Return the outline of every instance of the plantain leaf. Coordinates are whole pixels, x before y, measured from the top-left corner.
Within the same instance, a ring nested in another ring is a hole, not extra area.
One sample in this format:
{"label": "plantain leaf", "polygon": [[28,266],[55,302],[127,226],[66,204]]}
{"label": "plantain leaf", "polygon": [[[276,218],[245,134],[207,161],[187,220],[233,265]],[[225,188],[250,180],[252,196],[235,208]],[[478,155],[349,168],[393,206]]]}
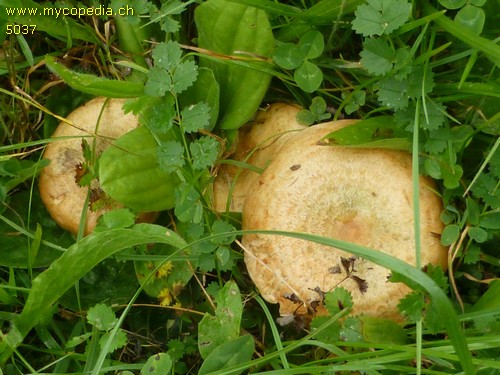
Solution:
{"label": "plantain leaf", "polygon": [[141,126],[123,135],[114,142],[112,147],[107,148],[99,159],[99,177],[102,189],[113,199],[139,212],[158,211],[173,208],[175,203],[174,190],[180,181],[176,174],[164,172],[158,163],[157,144],[153,136],[147,127]]}
{"label": "plantain leaf", "polygon": [[74,89],[88,94],[113,98],[128,98],[141,96],[144,90],[144,86],[142,82],[121,81],[108,79],[90,74],[74,72],[57,62],[53,56],[47,55],[45,58],[45,62],[50,71],[57,75],[68,85]]}
{"label": "plantain leaf", "polygon": [[2,337],[0,344],[0,366],[6,362],[16,347],[20,345],[29,331],[39,323],[41,319],[51,314],[57,302],[66,291],[70,288],[82,277],[99,263],[121,250],[142,244],[157,243],[169,244],[177,248],[185,247],[186,243],[179,235],[161,226],[150,224],[139,224],[130,229],[117,229],[91,234],[67,249],[61,257],[52,263],[50,267],[34,279],[23,311],[13,320],[10,332]]}
{"label": "plantain leaf", "polygon": [[264,70],[269,69],[269,64],[258,60],[257,57],[270,57],[273,51],[274,39],[270,24],[265,12],[253,7],[224,0],[209,0],[198,7],[195,13],[195,20],[199,34],[198,41],[201,48],[227,56],[237,56],[244,60],[224,59],[216,59],[205,57],[200,58],[200,66],[212,69],[216,79],[220,86],[220,102],[219,125],[222,129],[237,129],[252,118],[269,86],[271,75]]}
{"label": "plantain leaf", "polygon": [[344,127],[329,134],[325,138],[325,143],[329,145],[338,145],[346,147],[359,148],[380,148],[410,151],[411,146],[410,142],[406,136],[404,131],[401,131],[394,123],[392,116],[379,116],[357,122],[355,125]]}

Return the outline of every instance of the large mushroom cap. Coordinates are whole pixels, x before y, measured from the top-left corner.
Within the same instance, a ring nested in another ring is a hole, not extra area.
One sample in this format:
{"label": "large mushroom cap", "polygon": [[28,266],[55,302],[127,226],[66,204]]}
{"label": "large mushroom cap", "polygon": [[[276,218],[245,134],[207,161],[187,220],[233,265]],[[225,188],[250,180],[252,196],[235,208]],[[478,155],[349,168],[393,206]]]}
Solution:
{"label": "large mushroom cap", "polygon": [[72,112],[66,119],[76,126],[61,121],[52,138],[65,138],[48,144],[44,153],[44,158],[49,159],[51,163],[42,170],[39,181],[39,186],[42,199],[54,220],[63,228],[76,234],[79,227],[82,210],[87,210],[86,217],[85,234],[91,233],[96,224],[97,220],[106,209],[91,211],[85,204],[88,189],[77,184],[75,179],[77,166],[84,161],[82,149],[82,139],[86,139],[90,146],[95,142],[96,155],[100,155],[107,146],[115,139],[138,126],[138,119],[133,114],[124,114],[122,109],[125,99],[117,99],[95,98]]}
{"label": "large mushroom cap", "polygon": [[[239,131],[237,148],[232,156],[233,160],[246,163],[254,167],[264,169],[274,157],[286,140],[298,130],[307,128],[296,121],[296,114],[301,110],[299,106],[281,103],[277,103],[270,106],[266,109],[260,111],[254,120]],[[254,170],[232,164],[223,164],[219,170],[213,187],[214,195],[214,208],[221,213],[225,211],[229,199],[229,211],[241,212],[248,189],[255,183],[259,176]]]}
{"label": "large mushroom cap", "polygon": [[[318,141],[331,132],[353,122],[339,121],[314,126],[291,136],[247,194],[243,210],[243,230],[280,230],[310,233],[352,242],[390,254],[410,264],[415,264],[414,215],[412,204],[412,185],[411,156],[405,152],[374,149],[357,149],[332,146],[318,145]],[[319,292],[327,292],[340,285],[351,291],[354,303],[354,312],[401,320],[396,306],[409,290],[404,284],[386,282],[391,271],[362,259],[356,259],[344,251],[293,238],[260,234],[243,235],[243,244],[249,253],[245,253],[245,261],[250,275],[264,298],[271,303],[280,303],[280,314],[285,315],[293,314],[298,306],[289,299],[291,295],[307,303],[322,300]],[[422,265],[431,263],[445,266],[447,251],[440,244],[439,236],[443,228],[440,218],[442,207],[441,200],[433,191],[432,180],[420,177],[420,192]],[[348,277],[349,269],[354,277]]]}

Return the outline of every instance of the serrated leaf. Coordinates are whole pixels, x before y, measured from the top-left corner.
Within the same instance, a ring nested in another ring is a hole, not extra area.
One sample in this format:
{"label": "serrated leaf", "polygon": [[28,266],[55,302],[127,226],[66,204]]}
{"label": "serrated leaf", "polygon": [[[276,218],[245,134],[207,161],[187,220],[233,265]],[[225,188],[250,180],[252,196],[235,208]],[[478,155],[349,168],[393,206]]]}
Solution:
{"label": "serrated leaf", "polygon": [[191,133],[199,131],[209,127],[209,123],[210,113],[210,109],[207,103],[203,102],[198,103],[194,104],[184,107],[181,112],[182,126],[183,131],[187,133]]}
{"label": "serrated leaf", "polygon": [[163,18],[162,19],[160,23],[160,28],[167,33],[174,33],[180,30],[180,23],[177,21],[168,16],[167,16]]}
{"label": "serrated leaf", "polygon": [[420,320],[423,311],[425,307],[425,303],[424,298],[421,293],[415,291],[408,294],[403,298],[399,301],[398,308],[401,313],[407,317],[408,322],[413,323]]}
{"label": "serrated leaf", "polygon": [[408,83],[406,80],[400,81],[390,77],[388,77],[379,81],[378,99],[386,106],[397,111],[404,109],[408,106],[409,101],[407,93],[408,89]]}
{"label": "serrated leaf", "polygon": [[158,164],[161,170],[167,173],[172,173],[183,167],[185,163],[184,154],[184,149],[181,143],[177,141],[165,141],[160,144],[157,149],[157,154]]}
{"label": "serrated leaf", "polygon": [[219,111],[220,89],[218,82],[217,82],[213,73],[209,68],[199,68],[197,78],[193,85],[179,95],[178,98],[181,108],[201,102],[206,102],[210,109],[209,114],[209,130],[212,130],[215,126],[217,122]]}
{"label": "serrated leaf", "polygon": [[408,95],[413,98],[419,98],[429,93],[433,90],[435,84],[433,78],[434,76],[432,70],[423,66],[420,66],[412,70],[412,74],[408,75]]}
{"label": "serrated leaf", "polygon": [[464,264],[476,264],[481,258],[481,249],[478,245],[474,244],[471,244],[467,249],[464,255],[463,260]]}
{"label": "serrated leaf", "polygon": [[454,189],[458,187],[463,174],[463,168],[458,164],[446,164],[441,167],[443,181],[444,185],[447,189]]}
{"label": "serrated leaf", "polygon": [[365,69],[372,75],[383,75],[389,72],[393,67],[393,62],[395,54],[394,48],[384,40],[379,38],[375,39],[365,39],[363,43],[363,49],[360,54],[361,58],[360,62]]}
{"label": "serrated leaf", "polygon": [[170,71],[180,64],[181,60],[182,52],[180,45],[176,42],[171,40],[167,42],[162,42],[157,45],[153,50],[152,55],[154,63],[154,66]]}
{"label": "serrated leaf", "polygon": [[274,62],[279,66],[284,69],[295,69],[299,67],[304,61],[306,57],[305,51],[300,48],[295,44],[291,43],[285,43],[278,46],[275,51],[273,58]]}
{"label": "serrated leaf", "polygon": [[154,135],[166,135],[172,128],[174,119],[176,115],[174,99],[172,95],[166,95],[160,98],[158,97],[144,97],[142,98],[153,99],[149,102],[145,103],[146,108],[143,109],[140,115],[140,123],[148,128]]}
{"label": "serrated leaf", "polygon": [[87,319],[90,324],[94,326],[101,331],[108,331],[112,329],[115,325],[117,323],[117,319],[114,312],[111,307],[104,304],[97,304],[89,309],[87,315]]}
{"label": "serrated leaf", "polygon": [[202,170],[213,165],[217,159],[219,153],[219,149],[220,145],[215,138],[208,136],[204,136],[192,142],[189,147],[193,160],[193,168],[196,170]]}
{"label": "serrated leaf", "polygon": [[[123,347],[127,344],[128,338],[126,333],[121,329],[119,329],[114,336],[113,335],[112,341],[108,348],[108,352],[111,353],[118,349]],[[99,346],[100,346],[102,350],[105,346],[109,338],[111,333],[109,332],[105,332],[101,337],[99,341]]]}
{"label": "serrated leaf", "polygon": [[352,309],[353,305],[353,302],[351,294],[348,290],[342,287],[337,287],[331,292],[326,293],[324,303],[330,315],[335,315],[340,311],[346,309]]}
{"label": "serrated leaf", "polygon": [[170,373],[173,364],[169,354],[165,353],[159,353],[149,357],[141,370],[140,375],[164,375]]}
{"label": "serrated leaf", "polygon": [[498,189],[498,179],[494,177],[493,173],[482,173],[477,179],[475,184],[471,188],[472,193],[473,191],[474,196],[480,198],[488,205],[493,209],[496,209],[500,207],[500,189]]}
{"label": "serrated leaf", "polygon": [[[235,227],[226,221],[222,220],[216,220],[212,225],[212,235],[216,235],[224,233],[233,232],[237,229]],[[236,235],[231,234],[224,237],[216,237],[210,240],[213,243],[219,245],[231,245],[234,241],[236,239]]]}
{"label": "serrated leaf", "polygon": [[177,65],[173,73],[172,80],[172,92],[176,94],[180,94],[193,84],[196,80],[198,72],[198,67],[194,61],[185,61]]}
{"label": "serrated leaf", "polygon": [[304,63],[300,67],[295,70],[294,74],[294,78],[298,86],[303,90],[308,93],[312,93],[318,89],[322,83],[323,77],[321,70],[314,64],[308,61],[304,61]]}
{"label": "serrated leaf", "polygon": [[298,47],[302,50],[305,55],[306,59],[313,59],[319,57],[323,53],[324,47],[324,40],[323,36],[319,31],[315,30],[311,30],[300,37]]}
{"label": "serrated leaf", "polygon": [[151,96],[164,96],[168,92],[172,90],[172,80],[168,71],[164,69],[159,67],[153,66],[148,73],[148,79],[144,87],[144,93]]}
{"label": "serrated leaf", "polygon": [[410,16],[411,8],[411,4],[404,0],[368,0],[367,4],[359,6],[355,12],[356,17],[352,24],[353,29],[358,33],[365,36],[389,34],[407,22]]}

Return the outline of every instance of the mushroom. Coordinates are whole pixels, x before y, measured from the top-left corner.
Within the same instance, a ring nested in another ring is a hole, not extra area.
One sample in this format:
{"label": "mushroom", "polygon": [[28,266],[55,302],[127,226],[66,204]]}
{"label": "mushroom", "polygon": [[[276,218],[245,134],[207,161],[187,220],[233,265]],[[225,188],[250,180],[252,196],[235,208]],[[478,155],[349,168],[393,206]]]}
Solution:
{"label": "mushroom", "polygon": [[[131,114],[125,114],[122,109],[125,99],[108,99],[99,96],[73,111],[67,118],[68,122],[61,122],[51,138],[62,138],[48,144],[44,152],[44,158],[49,159],[51,163],[41,171],[39,182],[41,197],[51,216],[61,227],[75,234],[78,232],[83,210],[86,210],[86,221],[84,230],[85,236],[93,231],[99,217],[106,211],[119,205],[115,204],[93,210],[86,206],[88,187],[81,187],[76,183],[78,171],[84,161],[82,146],[82,140],[87,139],[90,146],[95,141],[95,152],[98,157],[110,143],[121,135],[135,128],[139,125],[136,117]],[[92,192],[100,192],[98,181],[94,180],[91,185]]]}
{"label": "mushroom", "polygon": [[[343,120],[312,126],[288,137],[262,174],[246,188],[242,214],[244,230],[278,230],[311,233],[356,243],[394,256],[410,264],[415,264],[414,225],[412,202],[412,179],[411,156],[407,152],[377,149],[363,149],[326,145],[319,142],[328,134],[344,126],[355,126],[355,120]],[[280,315],[309,314],[310,310],[299,306],[321,307],[323,294],[339,286],[350,290],[354,303],[354,312],[401,321],[403,317],[398,313],[397,304],[410,290],[405,284],[387,282],[391,271],[341,250],[294,238],[263,234],[245,234],[242,239],[248,273],[267,302],[280,303]],[[447,250],[440,243],[438,236],[443,228],[440,218],[442,205],[431,179],[420,176],[421,261],[423,265],[430,263],[446,266]]]}
{"label": "mushroom", "polygon": [[[297,122],[296,115],[300,110],[299,106],[281,103],[277,103],[264,110],[260,111],[254,120],[246,126],[240,129],[238,136],[238,142],[232,159],[239,162],[243,162],[258,169],[264,169],[270,162],[284,143],[294,132],[307,128]],[[241,212],[248,189],[258,179],[259,175],[256,171],[233,164],[223,164],[218,171],[213,187],[214,199],[214,208],[220,212],[225,212],[228,205],[229,211]]]}

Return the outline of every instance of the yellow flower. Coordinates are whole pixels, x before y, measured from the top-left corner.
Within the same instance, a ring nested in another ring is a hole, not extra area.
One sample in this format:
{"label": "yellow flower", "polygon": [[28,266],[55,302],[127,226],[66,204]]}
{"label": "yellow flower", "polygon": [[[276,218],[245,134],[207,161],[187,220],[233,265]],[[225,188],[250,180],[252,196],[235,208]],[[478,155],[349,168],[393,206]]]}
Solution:
{"label": "yellow flower", "polygon": [[171,305],[172,301],[172,296],[170,290],[167,288],[163,288],[165,289],[162,289],[158,296],[158,298],[160,301],[160,305],[163,306],[167,306]]}
{"label": "yellow flower", "polygon": [[160,278],[164,278],[168,276],[174,267],[172,262],[170,261],[169,261],[165,263],[156,271],[155,278],[160,279]]}

